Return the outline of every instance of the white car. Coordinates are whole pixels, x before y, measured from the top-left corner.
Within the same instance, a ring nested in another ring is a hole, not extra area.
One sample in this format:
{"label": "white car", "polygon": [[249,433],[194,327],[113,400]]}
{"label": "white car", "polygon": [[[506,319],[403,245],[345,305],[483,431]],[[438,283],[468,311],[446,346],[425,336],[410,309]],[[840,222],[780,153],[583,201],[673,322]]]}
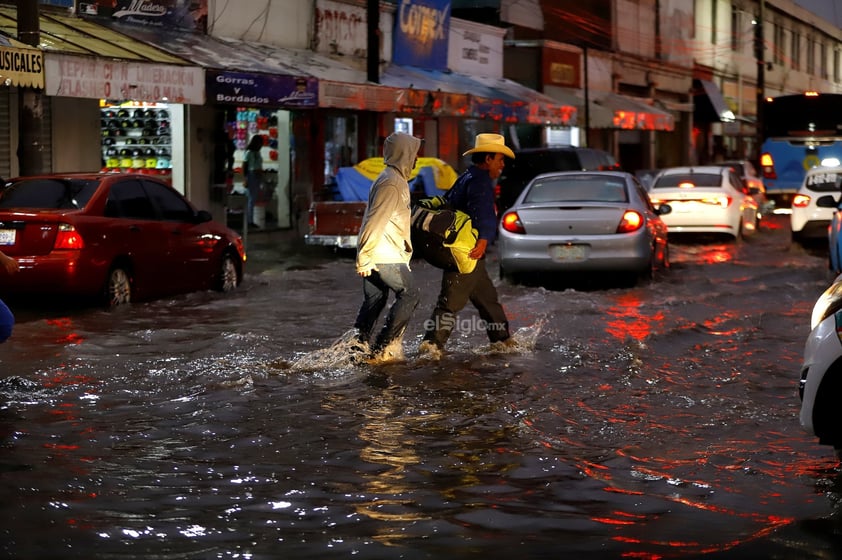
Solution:
{"label": "white car", "polygon": [[819,439],[820,444],[832,446],[842,459],[842,409],[839,405],[839,398],[842,393],[842,276],[840,274],[819,298],[813,308],[811,320],[811,330],[805,345],[798,392],[801,400],[800,423],[805,430]]}
{"label": "white car", "polygon": [[758,222],[758,204],[733,168],[713,165],[666,168],[656,176],[649,193],[652,202],[656,207],[667,203],[673,210],[662,218],[671,233],[725,233],[737,239],[744,235],[756,233]]}
{"label": "white car", "polygon": [[835,204],[824,204],[817,203],[822,197],[826,199],[828,195],[838,198],[842,181],[842,167],[818,167],[808,170],[799,190],[792,200],[791,227],[793,241],[801,241],[826,238],[831,220],[836,207]]}

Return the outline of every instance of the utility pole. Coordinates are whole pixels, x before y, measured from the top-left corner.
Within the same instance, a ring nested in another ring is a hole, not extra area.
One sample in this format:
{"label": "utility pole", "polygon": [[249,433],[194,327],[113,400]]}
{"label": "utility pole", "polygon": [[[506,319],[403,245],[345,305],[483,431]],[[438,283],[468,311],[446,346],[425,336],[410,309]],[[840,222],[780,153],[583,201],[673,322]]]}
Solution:
{"label": "utility pole", "polygon": [[372,83],[379,83],[380,34],[379,29],[380,14],[379,9],[379,0],[367,0],[367,11],[366,15],[367,21],[367,80]]}
{"label": "utility pole", "polygon": [[[19,123],[19,134],[17,152],[19,167],[19,175],[35,175],[43,172],[41,133],[43,110],[43,96],[41,92],[29,87],[21,87],[18,93]],[[38,48],[40,41],[39,2],[31,0],[17,0],[18,40],[28,45]]]}
{"label": "utility pole", "polygon": [[755,28],[755,55],[757,66],[756,110],[756,139],[755,156],[759,158],[762,144],[764,140],[764,110],[765,98],[765,59],[764,30],[765,0],[759,0],[757,20]]}

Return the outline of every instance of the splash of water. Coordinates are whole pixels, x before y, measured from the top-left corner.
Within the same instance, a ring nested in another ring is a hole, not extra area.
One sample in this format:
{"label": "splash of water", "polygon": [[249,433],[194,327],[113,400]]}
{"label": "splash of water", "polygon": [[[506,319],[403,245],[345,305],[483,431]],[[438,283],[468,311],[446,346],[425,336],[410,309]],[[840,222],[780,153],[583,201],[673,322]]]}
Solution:
{"label": "splash of water", "polygon": [[367,343],[359,342],[357,329],[350,329],[328,347],[319,349],[303,354],[288,365],[287,369],[292,372],[304,372],[343,369],[352,368],[370,355],[370,349]]}
{"label": "splash of water", "polygon": [[533,351],[544,326],[547,321],[546,317],[541,317],[532,324],[522,327],[515,331],[509,339],[503,342],[494,342],[485,347],[477,348],[474,352],[480,354],[515,354]]}

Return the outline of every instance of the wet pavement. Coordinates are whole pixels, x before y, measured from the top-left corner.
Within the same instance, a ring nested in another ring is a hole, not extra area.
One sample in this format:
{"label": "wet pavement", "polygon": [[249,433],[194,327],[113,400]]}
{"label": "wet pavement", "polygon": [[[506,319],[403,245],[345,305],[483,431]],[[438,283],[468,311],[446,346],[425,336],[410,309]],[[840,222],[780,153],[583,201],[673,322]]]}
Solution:
{"label": "wet pavement", "polygon": [[405,339],[405,363],[379,367],[350,363],[344,341],[362,298],[360,281],[353,273],[353,254],[306,246],[289,231],[250,234],[247,282],[233,294],[201,293],[136,305],[111,313],[96,309],[14,309],[21,319],[10,342],[0,346],[0,473],[1,555],[11,558],[512,558],[842,558],[842,485],[838,461],[798,426],[797,374],[812,304],[827,284],[826,253],[791,244],[785,220],[778,217],[756,237],[738,243],[687,239],[672,245],[672,271],[655,282],[635,287],[498,284],[520,346],[509,353],[493,352],[468,308],[441,361],[427,361],[416,355],[422,329],[437,294],[439,271],[421,262],[412,266],[424,296]]}

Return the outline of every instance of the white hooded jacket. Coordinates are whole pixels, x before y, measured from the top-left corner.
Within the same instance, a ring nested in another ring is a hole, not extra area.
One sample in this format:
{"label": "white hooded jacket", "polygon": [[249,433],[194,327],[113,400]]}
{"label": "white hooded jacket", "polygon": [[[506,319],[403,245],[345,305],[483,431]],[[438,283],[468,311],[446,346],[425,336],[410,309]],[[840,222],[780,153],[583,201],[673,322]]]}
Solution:
{"label": "white hooded jacket", "polygon": [[404,133],[393,133],[387,137],[384,143],[383,156],[386,167],[372,184],[367,205],[358,238],[356,267],[357,273],[372,269],[378,263],[409,263],[412,253],[410,222],[411,218],[410,195],[408,183],[421,143],[420,139]]}

